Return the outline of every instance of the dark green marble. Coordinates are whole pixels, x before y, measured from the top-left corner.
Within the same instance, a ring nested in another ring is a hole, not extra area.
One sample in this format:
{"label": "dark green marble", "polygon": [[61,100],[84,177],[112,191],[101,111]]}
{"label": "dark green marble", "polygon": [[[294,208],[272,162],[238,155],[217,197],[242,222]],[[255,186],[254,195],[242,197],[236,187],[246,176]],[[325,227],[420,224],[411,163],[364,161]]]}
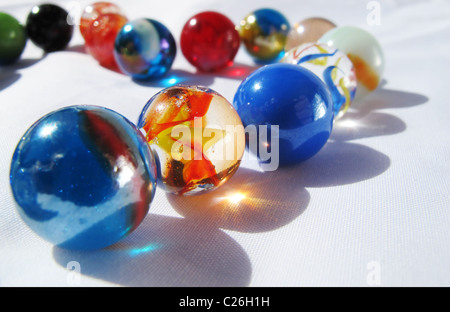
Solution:
{"label": "dark green marble", "polygon": [[13,63],[19,58],[23,51],[25,47],[27,39],[25,29],[15,18],[8,14],[0,12],[0,65],[4,65]]}

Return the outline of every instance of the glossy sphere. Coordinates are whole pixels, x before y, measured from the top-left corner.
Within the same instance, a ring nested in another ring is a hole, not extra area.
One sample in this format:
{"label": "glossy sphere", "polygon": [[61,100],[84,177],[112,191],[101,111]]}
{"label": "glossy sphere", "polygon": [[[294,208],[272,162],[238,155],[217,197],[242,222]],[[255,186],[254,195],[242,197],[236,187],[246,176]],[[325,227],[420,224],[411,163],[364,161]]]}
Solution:
{"label": "glossy sphere", "polygon": [[[258,147],[259,151],[265,150],[269,147],[276,158],[277,142],[279,149],[279,165],[285,165],[296,164],[309,158],[316,154],[328,140],[331,132],[333,121],[333,115],[332,100],[325,84],[314,74],[310,71],[297,65],[279,63],[265,66],[255,71],[242,82],[235,95],[233,104],[241,118],[245,127],[252,125],[257,127],[259,140]],[[264,138],[265,133],[261,136],[260,131],[267,131],[262,126],[268,126],[268,132],[267,139]],[[279,126],[277,132],[275,126]]]}
{"label": "glossy sphere", "polygon": [[344,115],[354,98],[357,87],[357,82],[354,67],[349,58],[342,52],[335,48],[325,44],[307,43],[299,46],[288,51],[281,61],[288,63],[296,64],[310,70],[320,78],[327,86],[332,96],[334,109],[335,119],[339,118]]}
{"label": "glossy sphere", "polygon": [[245,138],[243,125],[237,113],[228,101],[213,90],[203,87],[177,85],[164,89],[151,98],[143,110],[139,118],[138,127],[145,131],[147,140],[156,152],[159,158],[159,171],[160,186],[170,193],[184,195],[198,194],[215,189],[220,186],[232,176],[238,168],[245,149]]}
{"label": "glossy sphere", "polygon": [[374,36],[362,29],[352,26],[344,26],[332,29],[321,37],[318,42],[327,44],[337,48],[346,54],[352,62],[355,68],[358,83],[358,87],[355,98],[357,100],[364,98],[368,94],[377,88],[381,80],[384,69],[385,63],[384,55],[380,45]]}
{"label": "glossy sphere", "polygon": [[103,248],[116,242],[136,228],[146,216],[156,188],[156,166],[152,153],[140,131],[126,119],[117,113],[107,109],[93,106],[71,106],[48,114],[31,126],[17,146],[12,159],[10,178],[13,194],[18,205],[17,209],[27,225],[41,237],[62,248],[85,250]]}
{"label": "glossy sphere", "polygon": [[169,30],[162,24],[157,21],[150,19],[138,19],[127,23],[117,35],[114,48],[114,53],[115,59],[120,69],[126,74],[135,79],[142,80],[153,78],[157,78],[165,74],[171,67],[176,55],[176,44],[174,38]]}
{"label": "glossy sphere", "polygon": [[58,6],[51,4],[43,4],[38,6],[34,6],[27,18],[26,25],[26,29],[28,36],[33,43],[47,52],[62,50],[67,46],[71,39],[73,34],[73,26],[68,24],[68,12]]}
{"label": "glossy sphere", "polygon": [[118,70],[114,55],[114,45],[117,35],[122,28],[128,21],[126,17],[118,14],[103,14],[90,23],[85,34],[85,45],[88,52],[103,66],[110,69]]}
{"label": "glossy sphere", "polygon": [[240,44],[240,37],[232,21],[222,14],[215,12],[202,12],[189,19],[184,26],[182,31],[180,41],[182,52],[186,59],[199,70],[209,72],[221,69],[232,64],[235,56],[238,51]]}
{"label": "glossy sphere", "polygon": [[26,44],[27,38],[24,27],[13,17],[6,13],[0,12],[0,65],[4,65],[13,63],[19,58],[22,53],[24,49]]}
{"label": "glossy sphere", "polygon": [[293,25],[291,31],[289,32],[285,49],[287,51],[302,44],[309,43],[314,43],[321,38],[323,34],[337,26],[334,23],[326,19],[317,17],[312,17],[301,21]]}
{"label": "glossy sphere", "polygon": [[125,16],[121,9],[116,5],[112,3],[108,2],[96,2],[85,7],[81,15],[79,28],[82,36],[84,39],[88,28],[91,23],[100,16],[104,14],[116,14],[120,15]]}
{"label": "glossy sphere", "polygon": [[249,14],[240,22],[239,29],[239,34],[244,45],[247,51],[257,63],[268,63],[276,61],[283,56],[288,33],[290,30],[290,26],[289,22],[284,15],[277,11],[272,9],[259,9]]}
{"label": "glossy sphere", "polygon": [[11,15],[1,12],[0,13],[0,65],[4,65],[13,63],[19,58],[22,53],[24,49],[26,44],[27,38],[24,27],[13,17]]}

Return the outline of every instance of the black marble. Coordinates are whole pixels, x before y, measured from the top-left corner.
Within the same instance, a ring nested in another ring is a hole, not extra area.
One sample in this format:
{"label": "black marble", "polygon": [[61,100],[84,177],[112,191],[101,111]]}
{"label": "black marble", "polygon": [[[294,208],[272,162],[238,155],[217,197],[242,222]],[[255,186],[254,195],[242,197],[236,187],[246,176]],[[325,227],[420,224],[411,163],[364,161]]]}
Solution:
{"label": "black marble", "polygon": [[26,25],[26,30],[29,38],[33,43],[47,52],[62,50],[66,48],[72,37],[73,33],[73,25],[69,25],[67,20],[68,16],[68,12],[59,6],[51,4],[42,4],[33,8],[27,18]]}

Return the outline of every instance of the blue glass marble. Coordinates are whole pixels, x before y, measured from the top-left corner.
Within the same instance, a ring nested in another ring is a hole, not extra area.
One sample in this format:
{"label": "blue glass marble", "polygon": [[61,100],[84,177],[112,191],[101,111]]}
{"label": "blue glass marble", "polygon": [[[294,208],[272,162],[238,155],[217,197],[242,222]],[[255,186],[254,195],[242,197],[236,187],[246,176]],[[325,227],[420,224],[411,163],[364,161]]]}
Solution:
{"label": "blue glass marble", "polygon": [[239,24],[238,31],[241,39],[247,52],[249,53],[256,63],[268,64],[276,61],[283,56],[289,32],[290,32],[290,24],[286,17],[283,14],[276,10],[268,8],[262,8],[248,14]]}
{"label": "blue glass marble", "polygon": [[116,38],[114,48],[114,57],[121,71],[135,79],[142,80],[160,77],[170,70],[176,55],[176,44],[174,38],[169,30],[162,24],[155,20],[143,18],[128,23],[121,29]]}
{"label": "blue glass marble", "polygon": [[[293,64],[278,63],[264,66],[251,74],[241,83],[235,95],[233,104],[241,118],[246,130],[249,125],[256,125],[258,138],[257,151],[251,151],[257,153],[259,158],[261,149],[271,149],[274,145],[271,136],[278,140],[279,154],[279,164],[283,166],[301,162],[313,156],[322,148],[329,138],[332,128],[334,114],[331,96],[325,84],[311,71]],[[266,131],[261,126],[267,126],[267,138],[261,137],[261,131]],[[279,126],[276,132],[274,126]],[[273,153],[277,151],[269,151]]]}
{"label": "blue glass marble", "polygon": [[13,155],[10,174],[10,183],[20,216],[31,229],[44,239],[63,248],[81,250],[99,249],[113,244],[135,229],[142,221],[147,214],[156,189],[156,166],[153,154],[140,131],[133,124],[120,114],[105,108],[81,105],[67,107],[48,114],[39,120],[30,127],[19,142]]}

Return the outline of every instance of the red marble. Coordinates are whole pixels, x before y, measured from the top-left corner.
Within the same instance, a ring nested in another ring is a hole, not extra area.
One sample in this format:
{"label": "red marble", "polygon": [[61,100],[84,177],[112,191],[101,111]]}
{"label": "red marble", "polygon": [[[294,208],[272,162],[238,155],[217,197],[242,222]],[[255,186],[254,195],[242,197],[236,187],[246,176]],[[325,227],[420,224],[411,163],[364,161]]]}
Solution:
{"label": "red marble", "polygon": [[198,14],[190,18],[184,26],[181,35],[180,42],[182,53],[188,61],[200,71],[210,72],[219,70],[228,66],[232,65],[240,45],[240,38],[233,22],[228,18],[222,14],[211,11],[207,11]]}

